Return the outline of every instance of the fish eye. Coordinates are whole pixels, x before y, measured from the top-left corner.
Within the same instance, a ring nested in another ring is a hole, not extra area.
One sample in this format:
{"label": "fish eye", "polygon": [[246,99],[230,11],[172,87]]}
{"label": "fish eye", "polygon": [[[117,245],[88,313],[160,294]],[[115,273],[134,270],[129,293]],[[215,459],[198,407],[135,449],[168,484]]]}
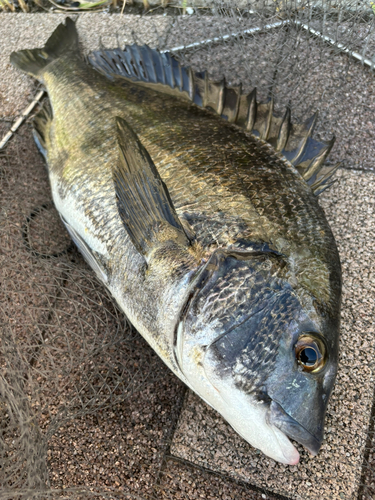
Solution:
{"label": "fish eye", "polygon": [[303,370],[307,372],[316,372],[320,370],[325,364],[326,360],[326,351],[325,346],[322,340],[316,336],[309,334],[300,336],[295,347],[296,358],[299,365],[302,366]]}

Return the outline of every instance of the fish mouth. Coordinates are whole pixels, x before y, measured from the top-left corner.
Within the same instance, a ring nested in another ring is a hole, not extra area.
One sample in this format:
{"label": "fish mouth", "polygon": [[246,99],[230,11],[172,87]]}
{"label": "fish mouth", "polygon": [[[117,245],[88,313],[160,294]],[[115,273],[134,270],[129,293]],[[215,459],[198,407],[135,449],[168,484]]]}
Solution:
{"label": "fish mouth", "polygon": [[272,400],[269,412],[269,423],[272,424],[280,430],[290,438],[296,441],[302,445],[314,456],[316,456],[320,449],[323,439],[323,430],[320,436],[315,436],[283,410],[280,404]]}

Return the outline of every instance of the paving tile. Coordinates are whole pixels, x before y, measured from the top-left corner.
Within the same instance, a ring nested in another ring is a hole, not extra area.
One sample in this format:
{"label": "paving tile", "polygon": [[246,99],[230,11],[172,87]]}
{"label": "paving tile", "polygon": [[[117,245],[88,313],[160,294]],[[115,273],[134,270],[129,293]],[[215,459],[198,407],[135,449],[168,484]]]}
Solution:
{"label": "paving tile", "polygon": [[195,395],[191,393],[187,397],[171,449],[171,454],[209,469],[227,474],[260,487],[297,499],[328,499],[355,498],[361,479],[362,465],[371,414],[374,379],[373,374],[375,351],[374,341],[375,325],[375,263],[374,258],[375,222],[375,174],[341,170],[338,174],[338,182],[320,198],[338,243],[342,263],[344,288],[342,311],[341,350],[337,381],[327,412],[325,440],[319,455],[312,459],[303,451],[300,465],[289,466],[276,463],[245,443],[215,411],[210,408]]}
{"label": "paving tile", "polygon": [[[320,113],[315,133],[328,140],[335,134],[336,142],[328,159],[334,163],[339,161],[349,168],[375,170],[373,159],[373,145],[375,141],[375,127],[373,118],[375,114],[375,94],[373,82],[373,73],[345,55],[340,55],[311,39],[307,39],[296,33],[300,39],[298,46],[288,47],[282,45],[283,32],[278,29],[266,34],[249,37],[242,41],[240,47],[236,39],[229,40],[224,46],[220,45],[183,52],[184,61],[200,71],[208,69],[213,78],[220,79],[224,74],[228,82],[234,85],[242,83],[244,90],[248,91],[256,87],[259,99],[266,100],[271,90],[275,101],[275,110],[282,115],[288,105],[291,109],[292,120],[302,122],[315,113]],[[283,62],[281,67],[278,62],[281,55]],[[280,53],[280,44],[284,49],[284,53]],[[276,68],[277,74],[274,80]]]}
{"label": "paving tile", "polygon": [[267,490],[255,490],[251,489],[245,485],[238,484],[230,478],[211,473],[201,468],[194,467],[186,463],[169,458],[162,472],[160,480],[156,489],[156,497],[161,500],[193,500],[197,499],[214,500],[277,500],[282,497],[272,495]]}

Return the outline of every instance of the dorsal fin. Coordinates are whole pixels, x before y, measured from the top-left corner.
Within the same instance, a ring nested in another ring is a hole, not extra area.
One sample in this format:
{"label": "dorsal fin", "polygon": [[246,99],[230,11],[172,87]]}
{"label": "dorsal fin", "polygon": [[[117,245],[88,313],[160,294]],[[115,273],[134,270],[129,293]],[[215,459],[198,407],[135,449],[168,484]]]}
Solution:
{"label": "dorsal fin", "polygon": [[226,120],[242,128],[270,144],[297,168],[310,187],[314,184],[326,158],[332,148],[335,138],[329,141],[317,141],[311,137],[317,120],[317,113],[303,123],[295,125],[291,124],[289,108],[282,117],[275,116],[273,109],[274,105],[272,98],[267,102],[260,103],[256,101],[256,91],[246,94],[242,93],[241,85],[235,86],[227,86],[224,79],[220,81],[213,81],[208,78],[207,72],[193,72],[191,68],[182,66],[170,53],[162,53],[147,46],[130,45],[122,49],[96,51],[89,56],[89,61],[95,69],[110,79],[121,77],[191,101],[200,107],[212,110]]}

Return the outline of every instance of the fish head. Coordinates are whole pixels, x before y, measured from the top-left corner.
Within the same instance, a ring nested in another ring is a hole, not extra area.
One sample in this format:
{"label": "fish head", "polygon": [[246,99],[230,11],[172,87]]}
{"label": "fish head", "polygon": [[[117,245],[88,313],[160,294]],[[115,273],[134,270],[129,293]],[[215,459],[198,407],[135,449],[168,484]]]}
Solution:
{"label": "fish head", "polygon": [[191,388],[219,412],[244,439],[267,455],[282,463],[295,464],[299,462],[299,454],[289,438],[295,439],[315,456],[322,443],[326,408],[335,380],[338,355],[338,317],[331,317],[314,306],[314,297],[300,296],[289,282],[288,267],[282,257],[271,252],[243,252],[216,250],[201,273],[180,317],[175,344],[175,352],[179,365]]}

